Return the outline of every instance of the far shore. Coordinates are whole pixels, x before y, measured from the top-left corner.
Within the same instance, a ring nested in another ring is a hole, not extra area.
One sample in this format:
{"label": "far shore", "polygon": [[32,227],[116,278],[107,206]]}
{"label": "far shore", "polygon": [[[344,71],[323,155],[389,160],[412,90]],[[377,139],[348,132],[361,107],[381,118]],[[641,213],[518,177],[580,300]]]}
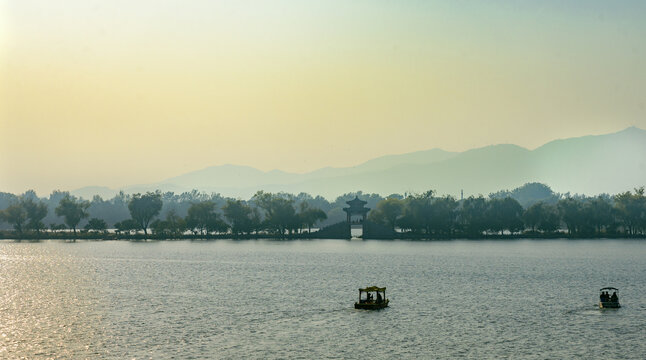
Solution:
{"label": "far shore", "polygon": [[[75,234],[70,232],[56,232],[26,233],[20,234],[10,231],[0,231],[0,240],[23,241],[58,240],[65,240],[69,241],[82,240],[109,241],[113,240],[136,241],[154,240],[159,241],[194,240],[255,240],[259,239],[282,240],[320,240],[327,239],[350,240],[363,238],[339,238],[321,237],[314,233],[287,234],[283,235],[278,234],[258,233],[235,235],[229,233],[221,234],[206,234],[202,235],[186,234],[173,236],[149,234],[124,234],[93,232],[79,232]],[[573,240],[586,239],[635,239],[646,240],[646,235],[629,235],[621,233],[607,234],[579,234],[527,232],[529,233],[503,234],[482,234],[478,235],[458,234],[451,236],[434,236],[430,237],[426,234],[397,233],[395,236],[387,238],[367,238],[362,240],[405,240],[428,241],[471,240],[502,240],[525,239],[532,240],[555,239]]]}

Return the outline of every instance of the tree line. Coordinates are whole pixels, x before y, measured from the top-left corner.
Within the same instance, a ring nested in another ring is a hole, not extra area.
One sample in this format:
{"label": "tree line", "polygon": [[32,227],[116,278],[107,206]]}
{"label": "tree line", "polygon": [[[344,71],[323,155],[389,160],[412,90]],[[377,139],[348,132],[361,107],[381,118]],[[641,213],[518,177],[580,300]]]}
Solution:
{"label": "tree line", "polygon": [[646,228],[646,198],[643,187],[612,196],[602,195],[595,197],[554,193],[548,186],[538,183],[529,183],[511,191],[501,191],[484,196],[473,196],[459,200],[451,196],[437,196],[432,190],[422,194],[392,194],[385,197],[357,192],[344,194],[331,201],[304,193],[298,195],[260,191],[248,200],[234,199],[195,191],[178,194],[160,191],[129,195],[120,193],[107,201],[96,195],[91,201],[76,197],[67,192],[55,191],[47,198],[38,198],[32,190],[19,196],[0,192],[0,222],[18,234],[69,231],[76,235],[77,230],[100,233],[112,228],[118,234],[152,233],[161,237],[173,237],[188,233],[205,236],[216,234],[228,234],[235,236],[254,234],[271,234],[280,236],[305,232],[310,233],[313,227],[321,227],[345,220],[345,202],[357,196],[368,202],[370,220],[398,232],[423,237],[476,237],[486,234],[550,234],[566,232],[573,236],[630,235],[644,235]]}
{"label": "tree line", "polygon": [[498,194],[490,194],[489,198],[472,196],[460,201],[451,196],[435,197],[433,191],[401,198],[391,197],[378,202],[375,210],[369,213],[369,220],[388,226],[393,232],[397,227],[400,231],[429,237],[478,236],[488,234],[552,234],[563,231],[572,236],[635,235],[646,235],[646,199],[644,187],[612,196],[604,195],[592,197],[566,195],[535,202],[524,208],[519,201],[509,196],[502,197]]}
{"label": "tree line", "polygon": [[[137,194],[126,194],[121,192],[106,200],[97,195],[88,200],[76,197],[68,192],[55,190],[47,197],[39,198],[32,189],[23,194],[17,195],[5,192],[0,192],[0,212],[12,206],[14,211],[22,207],[14,205],[24,202],[40,203],[45,205],[45,218],[39,218],[40,223],[33,226],[22,226],[19,230],[30,231],[41,231],[47,229],[51,231],[74,230],[66,225],[64,217],[57,214],[56,210],[62,199],[69,197],[84,204],[84,210],[88,215],[82,217],[76,228],[86,228],[93,218],[104,220],[109,229],[119,228],[115,226],[126,221],[125,225],[135,229],[134,225],[128,221],[132,219],[129,207],[130,202]],[[178,217],[185,219],[189,214],[189,209],[195,204],[209,201],[213,203],[215,212],[224,217],[223,208],[228,202],[235,201],[245,206],[240,211],[247,212],[249,206],[255,214],[262,219],[265,211],[258,204],[260,197],[244,200],[224,197],[216,193],[208,194],[194,190],[181,193],[167,192],[154,192],[161,196],[162,206],[160,213],[156,215],[155,220],[164,220],[168,217],[171,222]],[[296,195],[283,193],[272,194],[273,197],[287,199],[294,208],[295,213],[302,212],[301,207],[320,209],[326,214],[327,218],[315,223],[318,227],[330,225],[343,220],[346,215],[341,209],[346,206],[345,202],[357,196],[367,200],[369,207],[373,207],[384,198],[376,194],[365,194],[359,191],[344,194],[331,201],[319,196],[314,197],[306,193],[300,193]],[[8,230],[12,228],[14,223],[0,220],[0,230]],[[237,229],[247,229],[247,220],[230,224]],[[291,221],[289,226],[293,227],[295,222]],[[97,221],[93,221],[93,225],[99,225]],[[254,223],[252,229],[258,226]],[[273,213],[273,208],[269,209]],[[262,202],[266,205],[267,201]]]}
{"label": "tree line", "polygon": [[[219,209],[213,198],[197,194],[186,210],[186,216],[180,216],[174,207],[170,207],[164,217],[160,216],[164,203],[164,194],[157,192],[138,193],[128,196],[126,201],[129,218],[112,223],[116,234],[130,234],[140,232],[147,236],[151,230],[154,235],[178,236],[188,232],[198,235],[230,233],[234,236],[261,232],[282,235],[299,233],[305,229],[309,232],[314,225],[327,218],[327,214],[322,210],[311,205],[306,201],[297,202],[295,196],[282,193],[275,194],[259,191],[248,201],[227,198]],[[38,234],[48,229],[43,220],[48,215],[48,206],[44,201],[35,199],[30,194],[16,197],[0,212],[0,220],[11,225],[14,231],[20,234],[32,232]],[[53,212],[62,219],[62,224],[51,223],[49,231],[71,230],[75,236],[82,220],[88,219],[82,230],[89,232],[107,232],[109,225],[105,220],[97,217],[89,218],[91,202],[67,193],[60,199]]]}

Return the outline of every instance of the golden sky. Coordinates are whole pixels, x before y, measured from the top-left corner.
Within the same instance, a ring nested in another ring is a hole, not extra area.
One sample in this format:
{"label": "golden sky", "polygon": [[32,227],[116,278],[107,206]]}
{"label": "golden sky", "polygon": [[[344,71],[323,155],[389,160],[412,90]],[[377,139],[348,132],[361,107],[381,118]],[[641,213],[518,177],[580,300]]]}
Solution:
{"label": "golden sky", "polygon": [[498,143],[514,143],[531,149],[556,138],[615,132],[631,125],[646,128],[646,7],[643,2],[570,1],[564,2],[370,1],[242,1],[118,1],[70,0],[62,1],[0,0],[0,191],[19,193],[32,188],[44,196],[54,189],[72,190],[87,185],[118,187],[154,182],[200,168],[228,163],[252,166],[263,170],[308,171],[327,166],[350,166],[381,155],[435,148],[456,151]]}

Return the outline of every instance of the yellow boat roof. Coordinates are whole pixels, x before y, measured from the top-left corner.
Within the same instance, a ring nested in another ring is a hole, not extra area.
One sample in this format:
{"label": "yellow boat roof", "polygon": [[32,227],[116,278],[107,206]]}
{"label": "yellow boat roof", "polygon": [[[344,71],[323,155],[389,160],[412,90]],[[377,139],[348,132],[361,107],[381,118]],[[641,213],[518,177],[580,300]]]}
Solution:
{"label": "yellow boat roof", "polygon": [[381,288],[376,286],[372,286],[370,287],[362,288],[358,289],[363,292],[373,292],[375,291],[382,292],[386,290],[386,287]]}

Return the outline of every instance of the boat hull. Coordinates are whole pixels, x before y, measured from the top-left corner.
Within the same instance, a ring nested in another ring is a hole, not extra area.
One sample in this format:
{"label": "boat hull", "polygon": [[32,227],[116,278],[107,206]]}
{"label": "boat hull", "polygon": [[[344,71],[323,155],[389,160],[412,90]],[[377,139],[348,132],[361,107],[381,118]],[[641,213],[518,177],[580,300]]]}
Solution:
{"label": "boat hull", "polygon": [[619,308],[622,306],[618,303],[620,302],[599,302],[599,307],[603,309],[604,308]]}
{"label": "boat hull", "polygon": [[377,310],[382,309],[388,307],[389,300],[379,303],[355,303],[354,305],[355,309],[373,310]]}

